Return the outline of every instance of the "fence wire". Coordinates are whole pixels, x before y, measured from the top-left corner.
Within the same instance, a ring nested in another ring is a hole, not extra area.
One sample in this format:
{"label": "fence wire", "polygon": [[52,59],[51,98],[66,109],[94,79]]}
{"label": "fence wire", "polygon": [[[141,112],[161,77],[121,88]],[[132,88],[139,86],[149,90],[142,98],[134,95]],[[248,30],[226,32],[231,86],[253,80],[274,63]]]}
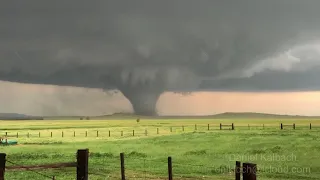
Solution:
{"label": "fence wire", "polygon": [[[131,180],[137,179],[138,180],[155,180],[168,179],[168,158],[155,159],[144,157],[135,157],[130,153],[125,155],[124,165],[125,167],[125,175],[126,179]],[[214,176],[220,176],[226,179],[233,177],[235,172],[235,165],[229,166],[228,165],[216,166],[210,165],[206,163],[204,164],[198,164],[188,163],[184,161],[177,160],[173,159],[172,165],[175,179],[209,179]],[[113,157],[111,158],[105,158],[103,162],[95,162],[96,158],[91,160],[96,163],[89,166],[89,175],[91,175],[93,179],[121,179],[121,174],[120,159],[117,157]],[[141,154],[134,154],[135,156],[139,156]],[[185,173],[187,169],[188,173]]]}
{"label": "fence wire", "polygon": [[[28,131],[20,132],[12,131],[8,131],[4,132],[2,136],[12,138],[45,138],[52,137],[50,138],[84,137],[124,137],[137,137],[155,135],[168,134],[179,133],[202,132],[207,132],[219,130],[232,130],[232,123],[222,124],[221,129],[219,124],[196,124],[192,125],[190,124],[184,125],[162,126],[149,126],[144,128],[146,129],[141,129],[143,126],[138,129],[131,129],[128,127],[119,128],[115,129],[102,128],[93,130],[82,130],[84,131],[70,130],[71,129],[58,131],[54,130],[43,130],[37,131],[33,130],[29,132]],[[239,124],[234,123],[234,128],[242,130],[269,130],[273,129],[275,130],[280,129],[280,122],[278,125],[262,124]],[[320,126],[316,125],[302,124],[295,124],[295,125],[288,123],[283,123],[283,129],[299,130],[303,130],[307,129],[311,130],[320,128]]]}
{"label": "fence wire", "polygon": [[[28,169],[30,168],[25,168],[26,170],[34,173],[47,178],[52,180],[54,176],[49,176],[45,174],[38,172],[34,170]],[[10,161],[11,160],[6,160],[6,162],[10,163],[10,164],[18,166],[24,167],[26,166]]]}

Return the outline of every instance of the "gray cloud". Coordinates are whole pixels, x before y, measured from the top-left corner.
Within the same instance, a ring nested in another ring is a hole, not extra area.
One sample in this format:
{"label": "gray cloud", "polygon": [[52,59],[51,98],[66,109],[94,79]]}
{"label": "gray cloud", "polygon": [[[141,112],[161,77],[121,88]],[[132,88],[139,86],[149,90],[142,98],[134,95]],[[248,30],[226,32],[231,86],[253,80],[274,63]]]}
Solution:
{"label": "gray cloud", "polygon": [[[129,1],[125,0],[57,1],[29,0],[31,1],[9,1],[1,3],[0,12],[0,80],[29,83],[64,85],[108,89],[119,89],[131,102],[135,111],[142,114],[152,113],[156,101],[163,91],[194,91],[203,89],[218,90],[287,90],[318,89],[316,75],[319,71],[315,65],[318,61],[316,52],[310,61],[307,56],[311,52],[298,50],[299,45],[307,43],[319,35],[320,23],[319,1],[283,0],[246,0],[242,1],[230,0],[141,0]],[[315,78],[307,81],[307,76]],[[283,54],[291,49],[291,53]]]}

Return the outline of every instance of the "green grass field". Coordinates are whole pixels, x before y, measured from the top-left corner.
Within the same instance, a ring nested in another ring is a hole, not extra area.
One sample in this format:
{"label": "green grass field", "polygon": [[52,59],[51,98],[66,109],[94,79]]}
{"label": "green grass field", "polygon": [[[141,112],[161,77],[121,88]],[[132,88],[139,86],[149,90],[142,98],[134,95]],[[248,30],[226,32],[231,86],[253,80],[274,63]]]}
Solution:
{"label": "green grass field", "polygon": [[[124,151],[125,155],[126,176],[128,180],[141,179],[167,179],[167,157],[172,156],[174,179],[187,179],[230,180],[234,179],[233,169],[236,161],[257,163],[258,169],[258,179],[264,180],[309,179],[320,179],[320,158],[319,154],[320,148],[320,120],[314,119],[252,119],[190,119],[186,120],[166,119],[142,119],[138,124],[135,119],[119,120],[64,120],[22,121],[0,121],[1,135],[7,133],[9,139],[17,139],[20,145],[12,146],[0,146],[1,152],[7,153],[7,160],[20,165],[34,165],[39,164],[75,161],[75,154],[78,149],[88,148],[90,152],[89,165],[89,180],[120,179],[120,161],[119,154]],[[75,180],[76,172],[75,168],[62,168],[52,170],[16,171],[10,170],[6,171],[5,176],[7,180],[22,180],[26,179],[41,180],[46,179],[41,173],[50,177],[55,175],[57,180]],[[219,123],[228,124],[234,123],[235,131],[230,130],[228,126],[223,130],[219,130]],[[281,122],[286,125],[282,131],[278,126]],[[296,130],[292,128],[292,123],[296,123]],[[309,123],[312,123],[312,130],[309,129]],[[6,166],[13,166],[8,161]]]}

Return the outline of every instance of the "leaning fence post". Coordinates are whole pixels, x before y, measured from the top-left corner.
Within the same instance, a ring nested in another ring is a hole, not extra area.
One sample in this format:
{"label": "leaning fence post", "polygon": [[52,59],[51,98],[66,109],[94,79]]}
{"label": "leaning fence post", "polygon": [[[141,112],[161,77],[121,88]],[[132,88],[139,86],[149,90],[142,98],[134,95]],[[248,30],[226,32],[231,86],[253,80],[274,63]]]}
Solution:
{"label": "leaning fence post", "polygon": [[121,168],[121,180],[125,180],[125,170],[124,157],[124,153],[120,153]]}
{"label": "leaning fence post", "polygon": [[87,149],[77,150],[77,180],[88,180],[88,164],[89,154],[89,150]]}
{"label": "leaning fence post", "polygon": [[243,163],[243,180],[256,180],[256,164],[248,163]]}
{"label": "leaning fence post", "polygon": [[236,161],[235,174],[235,180],[240,180],[241,178],[241,168],[240,170],[241,166],[241,162],[240,161]]}
{"label": "leaning fence post", "polygon": [[0,153],[0,180],[4,180],[5,168],[6,158],[6,154],[4,153]]}
{"label": "leaning fence post", "polygon": [[173,179],[172,168],[172,158],[170,157],[168,157],[168,179],[171,180]]}

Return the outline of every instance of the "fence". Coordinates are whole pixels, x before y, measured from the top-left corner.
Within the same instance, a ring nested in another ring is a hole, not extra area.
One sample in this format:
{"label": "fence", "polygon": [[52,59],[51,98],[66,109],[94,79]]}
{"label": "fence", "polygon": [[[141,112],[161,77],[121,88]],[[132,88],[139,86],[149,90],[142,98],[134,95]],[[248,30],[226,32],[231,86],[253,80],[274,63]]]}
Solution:
{"label": "fence", "polygon": [[[34,169],[46,169],[61,168],[72,167],[76,167],[77,180],[81,180],[88,179],[88,164],[89,150],[87,149],[81,149],[77,151],[77,162],[71,162],[57,163],[51,164],[33,165],[29,165],[27,166],[18,164],[13,162],[6,159],[6,154],[4,153],[0,153],[0,180],[4,180],[5,169],[6,170],[26,170],[31,171]],[[49,179],[56,180],[55,176],[51,177],[47,175],[39,173],[36,171],[32,171]],[[15,166],[6,166],[7,162],[14,165]]]}
{"label": "fence", "polygon": [[[221,122],[220,124],[220,129],[221,131],[223,127],[231,127],[231,130],[234,130],[234,123],[233,123],[230,125],[223,125]],[[230,129],[229,128],[229,130],[230,130]]]}
{"label": "fence", "polygon": [[[248,126],[237,126],[233,123],[229,124],[224,124],[220,123],[219,125],[215,125],[209,124],[204,125],[194,124],[194,128],[189,126],[181,125],[183,126],[160,127],[156,127],[153,131],[146,129],[142,133],[136,130],[127,130],[127,131],[121,130],[117,132],[109,130],[105,131],[98,130],[94,131],[83,131],[81,132],[77,131],[67,132],[69,133],[63,131],[59,132],[55,131],[56,132],[42,132],[32,133],[28,132],[24,133],[14,132],[5,132],[3,136],[5,137],[18,138],[24,137],[28,138],[35,137],[62,137],[60,138],[66,137],[109,137],[118,136],[122,137],[126,135],[127,136],[132,136],[132,137],[141,135],[148,136],[151,132],[158,135],[162,132],[166,132],[171,133],[179,131],[180,132],[192,132],[198,131],[198,132],[218,130],[229,130],[242,129],[248,127],[248,129],[254,129],[254,128],[263,130],[264,129],[277,127],[275,126],[265,126],[265,124],[257,125],[252,125],[248,124]],[[296,130],[298,126],[295,123],[291,124],[286,124],[280,123],[280,129],[282,130],[288,127],[293,127],[289,129],[292,129]],[[308,126],[304,125],[298,127],[305,127],[311,130],[314,128],[318,128],[310,123]]]}
{"label": "fence", "polygon": [[[282,123],[280,125],[280,129],[283,130],[285,126],[286,127],[291,127],[292,126],[293,129],[296,129],[296,125],[294,122],[292,125],[286,125]],[[310,122],[309,127],[310,131],[312,129],[312,125]]]}
{"label": "fence", "polygon": [[[81,149],[77,151],[77,162],[56,163],[54,164],[32,165],[25,166],[23,165],[15,165],[17,164],[6,159],[6,153],[0,153],[0,180],[5,180],[5,170],[27,170],[31,171],[34,169],[46,169],[59,168],[72,167],[76,167],[76,180],[88,180],[89,174],[88,168],[89,166],[89,149]],[[256,180],[256,164],[247,163],[243,163],[242,169],[241,166],[241,162],[236,161],[235,171],[235,180],[240,180],[241,173],[244,180]],[[126,180],[125,165],[125,157],[124,153],[120,153],[120,176],[121,180]],[[173,180],[174,174],[173,168],[172,157],[169,156],[167,161],[168,165],[168,174],[167,176],[168,180]],[[56,180],[55,176],[51,177],[47,176],[48,175],[37,173],[49,179]],[[16,166],[6,166],[6,162],[10,163]],[[36,171],[32,171],[36,173]]]}

